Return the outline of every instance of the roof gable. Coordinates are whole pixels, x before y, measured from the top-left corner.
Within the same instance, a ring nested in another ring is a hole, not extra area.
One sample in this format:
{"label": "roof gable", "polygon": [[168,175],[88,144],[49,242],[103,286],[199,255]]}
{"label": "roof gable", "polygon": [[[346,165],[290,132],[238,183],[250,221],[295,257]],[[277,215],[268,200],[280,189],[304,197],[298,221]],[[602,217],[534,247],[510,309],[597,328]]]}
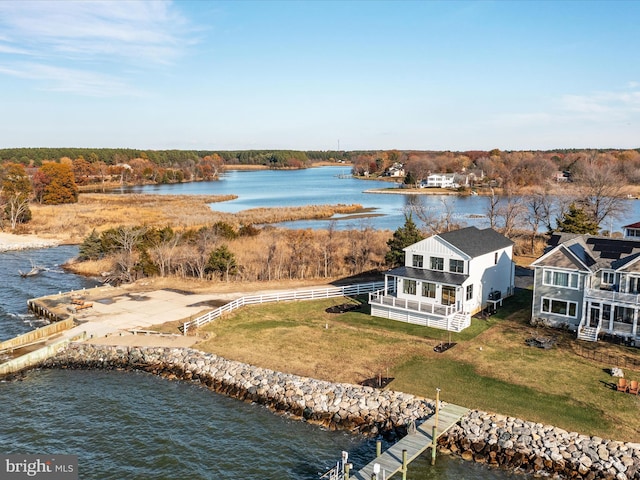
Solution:
{"label": "roof gable", "polygon": [[[582,262],[583,261],[564,245],[560,245],[543,256],[532,262],[532,266],[550,267],[574,270],[589,270],[589,266]],[[596,262],[591,261],[592,264]]]}

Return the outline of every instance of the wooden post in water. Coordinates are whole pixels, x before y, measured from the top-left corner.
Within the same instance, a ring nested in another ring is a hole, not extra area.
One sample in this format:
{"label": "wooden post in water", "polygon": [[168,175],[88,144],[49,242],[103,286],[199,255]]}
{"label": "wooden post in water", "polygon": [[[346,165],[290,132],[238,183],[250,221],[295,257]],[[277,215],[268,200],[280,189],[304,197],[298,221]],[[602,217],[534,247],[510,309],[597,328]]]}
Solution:
{"label": "wooden post in water", "polygon": [[381,456],[381,441],[379,440],[377,441],[376,442],[376,458]]}
{"label": "wooden post in water", "polygon": [[347,463],[344,466],[344,478],[345,480],[349,480],[349,477],[351,464]]}
{"label": "wooden post in water", "polygon": [[408,468],[407,467],[407,450],[403,448],[402,453],[402,480],[406,480],[407,472]]}

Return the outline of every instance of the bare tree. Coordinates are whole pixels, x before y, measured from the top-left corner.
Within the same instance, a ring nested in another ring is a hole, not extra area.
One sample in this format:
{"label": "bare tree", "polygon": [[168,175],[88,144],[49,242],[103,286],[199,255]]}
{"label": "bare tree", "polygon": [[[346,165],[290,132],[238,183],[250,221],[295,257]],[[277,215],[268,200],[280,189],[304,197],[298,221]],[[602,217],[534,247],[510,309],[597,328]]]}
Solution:
{"label": "bare tree", "polygon": [[422,201],[417,201],[408,207],[424,225],[425,233],[432,235],[447,232],[458,229],[464,226],[464,222],[456,221],[453,201],[448,197],[441,197],[439,201],[440,206],[426,206]]}
{"label": "bare tree", "polygon": [[547,190],[541,189],[523,198],[526,211],[527,222],[532,229],[531,242],[531,254],[535,253],[535,239],[537,238],[540,226],[543,224],[547,225],[549,231],[551,231],[551,218],[553,210],[553,201]]}
{"label": "bare tree", "polygon": [[515,230],[519,225],[525,211],[525,207],[521,201],[520,197],[509,194],[500,204],[497,209],[497,214],[502,220],[502,234],[508,238],[511,238]]}
{"label": "bare tree", "polygon": [[497,225],[497,221],[499,213],[498,208],[500,203],[500,199],[495,193],[494,189],[491,187],[491,194],[489,197],[489,203],[487,207],[487,215],[489,222],[490,228],[495,229]]}
{"label": "bare tree", "polygon": [[600,225],[608,219],[620,218],[626,211],[625,199],[623,195],[623,187],[627,184],[616,168],[615,160],[611,155],[591,153],[577,163],[574,180],[580,187],[581,198],[579,202],[590,215],[593,221]]}

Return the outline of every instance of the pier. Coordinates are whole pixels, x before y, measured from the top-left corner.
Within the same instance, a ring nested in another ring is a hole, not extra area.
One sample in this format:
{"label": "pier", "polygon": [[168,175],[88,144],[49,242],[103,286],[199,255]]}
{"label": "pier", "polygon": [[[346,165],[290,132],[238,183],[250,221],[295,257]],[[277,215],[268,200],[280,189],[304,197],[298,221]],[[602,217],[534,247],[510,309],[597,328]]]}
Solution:
{"label": "pier", "polygon": [[422,423],[413,429],[404,437],[384,452],[380,452],[380,442],[378,445],[375,459],[353,474],[348,473],[352,465],[346,463],[343,455],[343,461],[338,463],[336,467],[325,474],[322,478],[334,480],[387,480],[397,473],[402,473],[402,480],[406,479],[408,465],[430,447],[432,448],[432,464],[435,460],[435,448],[438,438],[447,431],[469,412],[467,408],[452,404],[446,404]]}

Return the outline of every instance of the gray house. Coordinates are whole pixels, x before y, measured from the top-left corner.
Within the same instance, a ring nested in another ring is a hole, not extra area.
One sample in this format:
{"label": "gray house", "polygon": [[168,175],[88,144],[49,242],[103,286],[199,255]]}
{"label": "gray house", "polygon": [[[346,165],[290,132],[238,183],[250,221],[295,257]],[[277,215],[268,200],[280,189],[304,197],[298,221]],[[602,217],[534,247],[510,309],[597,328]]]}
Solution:
{"label": "gray house", "polygon": [[635,344],[640,343],[640,336],[638,330],[640,303],[640,241],[631,238],[615,239],[595,236],[568,234],[557,234],[552,236],[545,254],[531,264],[535,268],[532,313],[532,323],[540,323],[558,327],[564,327],[576,332],[579,339],[594,341],[606,336],[621,337],[629,343]]}

